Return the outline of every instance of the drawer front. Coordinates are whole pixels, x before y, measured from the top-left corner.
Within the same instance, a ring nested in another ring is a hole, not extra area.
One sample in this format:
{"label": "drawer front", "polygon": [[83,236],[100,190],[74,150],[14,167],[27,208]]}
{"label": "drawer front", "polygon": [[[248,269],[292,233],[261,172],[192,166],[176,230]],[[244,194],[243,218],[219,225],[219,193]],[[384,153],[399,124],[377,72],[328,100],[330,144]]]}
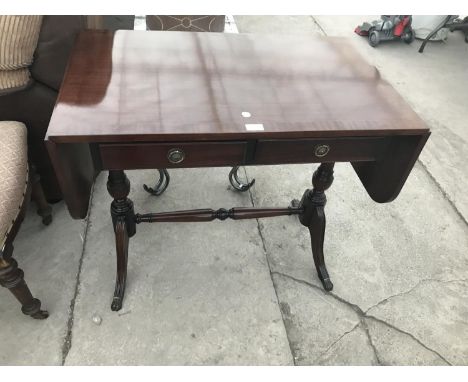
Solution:
{"label": "drawer front", "polygon": [[256,146],[254,164],[278,164],[301,163],[334,162],[365,161],[371,161],[376,160],[382,157],[391,139],[384,137],[350,137],[348,138],[332,138],[322,139],[318,138],[308,139],[276,140],[259,140]]}
{"label": "drawer front", "polygon": [[100,144],[99,148],[103,170],[115,169],[143,169],[189,167],[203,167],[232,166],[244,164],[247,142],[201,142],[179,143],[175,143],[143,143],[121,144]]}

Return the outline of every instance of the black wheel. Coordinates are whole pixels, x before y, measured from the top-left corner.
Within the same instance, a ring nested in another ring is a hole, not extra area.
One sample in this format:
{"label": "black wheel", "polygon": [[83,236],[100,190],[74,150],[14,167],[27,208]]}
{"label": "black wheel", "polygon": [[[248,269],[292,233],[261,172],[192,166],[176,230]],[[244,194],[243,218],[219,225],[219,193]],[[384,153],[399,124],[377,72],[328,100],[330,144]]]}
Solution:
{"label": "black wheel", "polygon": [[380,40],[379,34],[377,31],[373,30],[371,30],[369,34],[369,45],[373,47],[375,47],[379,44]]}
{"label": "black wheel", "polygon": [[409,44],[413,42],[415,38],[415,33],[413,29],[411,28],[409,29],[408,29],[403,33],[402,38],[405,43]]}

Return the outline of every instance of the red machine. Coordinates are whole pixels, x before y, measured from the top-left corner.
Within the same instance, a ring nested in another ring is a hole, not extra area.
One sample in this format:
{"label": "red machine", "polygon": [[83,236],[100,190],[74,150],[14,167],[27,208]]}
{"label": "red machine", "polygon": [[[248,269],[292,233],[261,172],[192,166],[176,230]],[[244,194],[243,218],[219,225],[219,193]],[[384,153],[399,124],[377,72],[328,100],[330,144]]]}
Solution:
{"label": "red machine", "polygon": [[369,44],[373,47],[375,47],[382,41],[386,41],[400,39],[409,44],[414,40],[415,34],[411,26],[412,19],[411,15],[382,15],[381,18],[370,23],[366,22],[356,28],[354,32],[362,36],[368,36],[369,40]]}

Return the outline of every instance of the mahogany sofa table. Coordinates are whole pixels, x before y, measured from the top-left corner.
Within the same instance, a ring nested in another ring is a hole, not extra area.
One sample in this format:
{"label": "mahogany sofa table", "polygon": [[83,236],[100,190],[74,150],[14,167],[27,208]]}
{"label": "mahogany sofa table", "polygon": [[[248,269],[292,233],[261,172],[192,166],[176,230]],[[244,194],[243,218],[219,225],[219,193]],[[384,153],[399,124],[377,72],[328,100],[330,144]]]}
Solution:
{"label": "mahogany sofa table", "polygon": [[[244,219],[296,214],[303,225],[309,228],[314,262],[320,279],[326,291],[333,287],[324,262],[323,245],[325,229],[325,191],[332,184],[334,162],[350,162],[371,198],[379,203],[390,202],[398,195],[431,132],[391,86],[381,78],[377,69],[368,65],[345,39],[305,35],[292,37],[210,33],[123,31],[85,31],[78,36],[49,126],[46,143],[71,216],[77,219],[86,218],[92,184],[100,170],[109,171],[107,187],[113,199],[110,210],[115,233],[117,260],[117,277],[112,309],[120,310],[124,296],[129,240],[136,232],[136,225],[142,222],[198,222],[229,218]],[[132,169],[180,168],[252,165],[292,164],[294,163],[321,163],[312,178],[313,188],[305,191],[300,202],[284,208],[237,208],[213,210],[209,209],[138,214],[129,198],[130,184],[123,170]]]}

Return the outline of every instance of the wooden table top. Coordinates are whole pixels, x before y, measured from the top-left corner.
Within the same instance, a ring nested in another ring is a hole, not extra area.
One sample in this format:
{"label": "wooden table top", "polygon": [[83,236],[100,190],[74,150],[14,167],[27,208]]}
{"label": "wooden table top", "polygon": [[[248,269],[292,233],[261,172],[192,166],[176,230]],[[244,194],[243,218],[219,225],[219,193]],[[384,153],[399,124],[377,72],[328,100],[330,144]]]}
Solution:
{"label": "wooden table top", "polygon": [[78,36],[49,126],[47,138],[56,142],[104,142],[198,140],[265,138],[287,138],[396,135],[419,135],[429,131],[424,123],[395,90],[380,75],[378,70],[365,62],[346,39],[303,35],[296,36],[144,31],[84,31]]}

